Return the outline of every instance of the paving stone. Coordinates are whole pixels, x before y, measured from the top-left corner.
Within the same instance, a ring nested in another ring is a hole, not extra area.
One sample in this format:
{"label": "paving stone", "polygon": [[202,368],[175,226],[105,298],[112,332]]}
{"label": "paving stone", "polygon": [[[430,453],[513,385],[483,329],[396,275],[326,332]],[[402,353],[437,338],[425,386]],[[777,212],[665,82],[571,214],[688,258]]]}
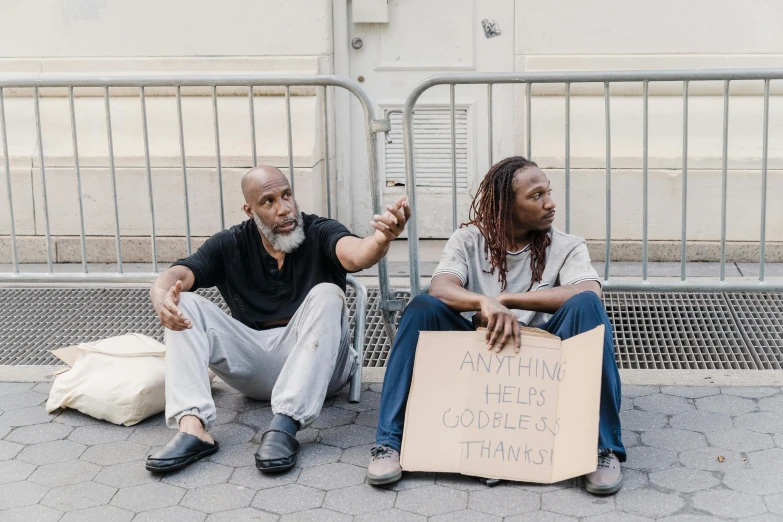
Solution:
{"label": "paving stone", "polygon": [[177,505],[183,497],[186,490],[166,484],[157,482],[146,484],[120,489],[111,501],[111,504],[131,511],[140,512],[157,509],[165,508],[171,506]]}
{"label": "paving stone", "polygon": [[330,408],[323,408],[318,418],[313,422],[312,427],[318,429],[332,428],[346,425],[354,423],[357,417],[357,412],[341,408],[332,407]]}
{"label": "paving stone", "polygon": [[611,513],[593,516],[585,518],[583,522],[653,522],[653,519],[630,514],[628,513],[615,511]]}
{"label": "paving stone", "polygon": [[237,420],[240,423],[258,428],[267,429],[269,426],[274,415],[270,407],[266,407],[242,412],[238,415]]}
{"label": "paving stone", "polygon": [[106,423],[97,425],[78,427],[69,435],[68,439],[88,446],[111,443],[126,440],[132,433],[135,429],[122,426],[118,426]]}
{"label": "paving stone", "polygon": [[764,513],[766,514],[757,515],[752,517],[748,517],[740,519],[743,522],[780,522],[780,516],[770,513]]}
{"label": "paving stone", "polygon": [[478,490],[487,489],[487,486],[483,484],[473,477],[457,474],[442,474],[437,474],[436,483],[439,485],[450,488],[465,491],[476,491]]}
{"label": "paving stone", "polygon": [[436,474],[434,473],[420,472],[409,472],[403,471],[402,479],[394,483],[378,487],[389,490],[399,492],[435,484]]}
{"label": "paving stone", "polygon": [[150,449],[149,447],[126,441],[120,441],[113,443],[96,445],[90,447],[81,455],[80,460],[85,460],[99,465],[106,466],[141,460],[146,457]]}
{"label": "paving stone", "polygon": [[783,414],[783,393],[776,396],[760,399],[758,402],[758,406],[760,410],[774,412],[779,414]]}
{"label": "paving stone", "polygon": [[54,441],[28,446],[17,456],[17,459],[34,464],[40,465],[52,463],[68,461],[77,459],[86,450],[86,446],[71,441],[63,440]]}
{"label": "paving stone", "polygon": [[27,505],[36,504],[40,501],[49,490],[49,488],[41,485],[26,481],[19,481],[0,485],[0,510],[13,508]]}
{"label": "paving stone", "polygon": [[322,430],[320,434],[321,435],[320,442],[324,444],[340,447],[342,449],[374,443],[376,430],[365,426],[354,425],[344,426]]}
{"label": "paving stone", "polygon": [[36,406],[33,407],[23,408],[5,412],[0,417],[0,424],[11,427],[20,427],[47,423],[55,419],[57,413],[47,414],[44,408]]}
{"label": "paving stone", "polygon": [[100,466],[90,463],[76,460],[44,465],[38,467],[28,480],[45,486],[56,487],[76,484],[89,481],[93,479],[101,469]]}
{"label": "paving stone", "polygon": [[3,440],[4,441],[0,441],[0,461],[8,460],[12,459],[21,452],[24,447],[23,445]]}
{"label": "paving stone", "polygon": [[559,491],[546,493],[542,494],[542,509],[556,513],[570,516],[583,517],[608,513],[614,510],[615,506],[615,501],[613,497],[597,497],[590,494],[579,488],[572,488]]}
{"label": "paving stone", "polygon": [[661,414],[637,410],[632,410],[628,411],[624,411],[620,413],[621,423],[624,429],[634,431],[648,431],[665,427],[667,422],[666,417]]}
{"label": "paving stone", "polygon": [[48,396],[44,394],[32,391],[25,391],[15,393],[0,395],[0,410],[9,411],[24,408],[39,406],[47,400]]}
{"label": "paving stone", "polygon": [[266,489],[258,492],[252,502],[252,507],[279,514],[284,514],[308,510],[321,507],[324,499],[325,493],[316,489],[296,484],[290,484],[274,488]]}
{"label": "paving stone", "polygon": [[722,390],[718,387],[710,386],[663,386],[661,389],[661,393],[685,398],[694,399],[720,394]]}
{"label": "paving stone", "polygon": [[337,462],[342,454],[342,450],[334,446],[329,446],[317,443],[301,444],[296,466],[303,468],[312,467]]}
{"label": "paving stone", "polygon": [[60,522],[129,522],[134,518],[135,513],[111,506],[97,506],[69,512],[64,515]]}
{"label": "paving stone", "polygon": [[62,516],[63,512],[41,505],[26,505],[28,506],[19,507],[7,510],[0,513],[2,517],[3,522],[57,522]]}
{"label": "paving stone", "polygon": [[721,483],[712,473],[704,471],[687,468],[670,468],[650,473],[649,479],[652,484],[659,487],[684,493],[692,493],[697,491],[709,489]]}
{"label": "paving stone", "polygon": [[770,449],[749,453],[747,458],[752,468],[759,470],[770,470],[775,471],[783,469],[783,449],[777,448]]}
{"label": "paving stone", "polygon": [[12,427],[1,424],[0,425],[0,439],[2,439],[11,432],[13,428],[10,428]]}
{"label": "paving stone", "polygon": [[382,393],[383,383],[371,383],[368,390],[380,393]]}
{"label": "paving stone", "polygon": [[219,484],[227,482],[234,470],[230,467],[210,462],[199,461],[175,472],[166,474],[161,480],[162,482],[188,489],[211,485]]}
{"label": "paving stone", "polygon": [[720,391],[724,394],[747,398],[760,398],[775,395],[778,391],[772,387],[722,387]]}
{"label": "paving stone", "polygon": [[668,415],[672,415],[692,411],[695,409],[690,399],[664,394],[655,394],[634,399],[634,404],[636,408],[646,411]]}
{"label": "paving stone", "polygon": [[233,422],[235,421],[237,416],[238,416],[238,412],[233,410],[219,407],[216,407],[216,418],[214,422],[215,425],[221,425]]}
{"label": "paving stone", "polygon": [[728,490],[714,490],[704,492],[696,493],[692,498],[693,507],[713,515],[731,518],[743,517],[761,514],[768,511],[760,497]]}
{"label": "paving stone", "polygon": [[366,470],[347,464],[338,462],[304,469],[299,476],[298,483],[304,485],[327,491],[360,484],[364,483]]}
{"label": "paving stone", "polygon": [[692,431],[705,433],[730,429],[733,427],[731,416],[703,411],[697,411],[676,415],[671,418],[669,423],[672,427]]}
{"label": "paving stone", "polygon": [[659,387],[655,386],[624,385],[622,387],[622,396],[625,397],[633,398],[645,396],[659,393],[660,391]]}
{"label": "paving stone", "polygon": [[621,402],[620,411],[630,410],[634,410],[634,406],[633,399],[628,397],[621,397]]}
{"label": "paving stone", "polygon": [[0,382],[0,396],[11,394],[19,393],[30,390],[33,387],[34,383],[22,383]]}
{"label": "paving stone", "polygon": [[232,484],[219,484],[217,485],[207,486],[189,490],[182,501],[181,505],[200,511],[208,513],[220,512],[249,506],[255,494],[255,491],[245,487]]}
{"label": "paving stone", "polygon": [[256,430],[250,428],[236,423],[230,423],[210,428],[209,432],[213,437],[217,441],[222,445],[232,445],[245,443],[251,441],[255,434]]}
{"label": "paving stone", "polygon": [[649,483],[648,477],[648,473],[628,468],[624,468],[622,471],[624,481],[623,482],[623,490],[630,491],[647,487]]}
{"label": "paving stone", "polygon": [[774,442],[775,442],[777,446],[783,448],[783,433],[781,433],[773,436]]}
{"label": "paving stone", "polygon": [[296,467],[284,473],[269,474],[260,472],[254,465],[235,468],[228,482],[255,490],[267,489],[297,482],[301,470]]}
{"label": "paving stone", "polygon": [[237,445],[225,446],[221,446],[218,452],[208,457],[208,461],[232,467],[241,467],[246,466],[255,462],[254,455],[258,448],[258,444],[246,443]]}
{"label": "paving stone", "polygon": [[26,480],[36,469],[35,465],[15,460],[6,461],[0,462],[0,484],[4,484],[13,482]]}
{"label": "paving stone", "polygon": [[379,410],[368,410],[360,413],[355,422],[360,425],[367,426],[376,429],[378,421],[379,414]]}
{"label": "paving stone", "polygon": [[49,395],[53,382],[41,382],[32,387],[32,391],[34,391]]}
{"label": "paving stone", "polygon": [[636,446],[640,444],[640,437],[638,433],[631,431],[626,430],[622,430],[622,434],[621,435],[623,443],[626,449]]}
{"label": "paving stone", "polygon": [[508,487],[499,486],[469,493],[468,507],[473,510],[502,517],[511,516],[527,512],[539,510],[540,506],[540,495],[526,491],[514,490]]}
{"label": "paving stone", "polygon": [[339,460],[359,467],[367,468],[371,457],[370,451],[374,444],[368,444],[366,445],[354,447],[343,450]]}
{"label": "paving stone", "polygon": [[734,416],[752,412],[757,409],[756,403],[752,400],[730,395],[718,395],[695,400],[695,403],[698,410]]}
{"label": "paving stone", "polygon": [[777,515],[783,515],[783,494],[774,495],[768,496],[764,498],[765,503],[769,511]]}
{"label": "paving stone", "polygon": [[349,522],[352,517],[344,514],[321,508],[293,513],[281,516],[280,522]]}
{"label": "paving stone", "polygon": [[388,510],[379,511],[364,515],[354,517],[354,522],[424,522],[428,519],[423,516],[408,512],[396,509],[386,509]]}
{"label": "paving stone", "polygon": [[777,471],[752,469],[730,471],[724,474],[723,478],[723,482],[726,486],[735,491],[756,495],[770,495],[783,493],[783,468]]}
{"label": "paving stone", "polygon": [[[143,512],[136,515],[132,522],[202,522],[207,518],[207,514],[179,506],[170,507]],[[236,522],[244,519],[238,518],[237,517]]]}
{"label": "paving stone", "polygon": [[65,425],[52,423],[41,425],[35,425],[16,428],[4,439],[9,441],[29,445],[64,439],[70,434],[73,428]]}
{"label": "paving stone", "polygon": [[376,488],[369,485],[363,484],[328,492],[323,503],[323,507],[329,509],[351,515],[360,515],[391,508],[394,506],[397,493],[387,489]]}
{"label": "paving stone", "polygon": [[695,432],[671,428],[664,428],[664,429],[649,431],[641,434],[641,441],[643,445],[664,449],[669,449],[677,452],[682,451],[707,447],[707,440],[703,434]]}
{"label": "paving stone", "polygon": [[468,493],[445,487],[438,485],[432,485],[419,488],[403,491],[397,494],[396,508],[427,516],[430,516],[462,510],[467,507]]}
{"label": "paving stone", "polygon": [[472,510],[462,510],[454,512],[439,515],[428,518],[432,522],[502,522],[502,517],[497,516]]}
{"label": "paving stone", "polygon": [[278,516],[249,507],[217,513],[214,513],[208,516],[207,522],[273,522],[278,520]]}
{"label": "paving stone", "polygon": [[362,393],[361,402],[355,404],[346,402],[338,401],[337,400],[333,406],[353,411],[359,412],[371,410],[377,410],[380,406],[381,394],[376,392],[368,391]]}
{"label": "paving stone", "polygon": [[707,434],[707,438],[710,444],[715,447],[729,449],[742,452],[749,452],[772,448],[775,444],[771,436],[767,434],[754,432],[742,429],[732,429]]}
{"label": "paving stone", "polygon": [[658,522],[713,522],[716,520],[715,517],[685,513],[683,514],[678,514],[658,519]]}
{"label": "paving stone", "polygon": [[219,407],[237,411],[246,411],[269,407],[269,401],[257,401],[239,393],[232,393],[230,394],[222,394],[215,399],[215,405]]}
{"label": "paving stone", "polygon": [[547,511],[537,511],[535,512],[529,513],[506,518],[503,522],[577,522],[576,518],[571,517],[560,514]]}
{"label": "paving stone", "polygon": [[[783,433],[783,416],[772,412],[758,412],[743,415],[736,417],[733,424],[738,428],[742,428],[761,433]],[[0,422],[2,422],[2,417],[0,417]]]}
{"label": "paving stone", "polygon": [[668,468],[677,462],[677,455],[675,451],[649,447],[639,446],[628,451],[627,460],[622,466],[626,468],[642,471],[654,471]]}
{"label": "paving stone", "polygon": [[141,462],[134,461],[130,462],[103,467],[93,479],[96,482],[118,488],[125,488],[145,484],[159,482],[162,475],[154,474],[146,470],[144,466]]}
{"label": "paving stone", "polygon": [[137,428],[127,439],[128,441],[133,442],[147,446],[152,447],[162,446],[166,444],[176,435],[177,431],[169,428],[165,425],[154,425]]}
{"label": "paving stone", "polygon": [[63,511],[69,511],[87,508],[107,504],[112,498],[117,490],[114,488],[93,482],[84,482],[82,483],[74,484],[52,488],[41,501],[41,504]]}
{"label": "paving stone", "polygon": [[[301,444],[313,443],[314,442],[319,442],[320,430],[312,428],[307,428],[297,432],[296,437],[297,441]],[[256,435],[258,441],[260,442],[260,437],[258,432]]]}
{"label": "paving stone", "polygon": [[94,418],[72,409],[65,409],[53,420],[55,422],[75,427],[103,424],[105,421]]}
{"label": "paving stone", "polygon": [[[741,460],[744,458],[742,454],[735,451],[716,448],[706,448],[704,449],[692,450],[680,453],[679,458],[680,463],[689,468],[697,469],[707,471],[727,471],[731,469],[742,469],[748,467],[748,462]],[[724,458],[723,462],[718,460],[719,455]]]}

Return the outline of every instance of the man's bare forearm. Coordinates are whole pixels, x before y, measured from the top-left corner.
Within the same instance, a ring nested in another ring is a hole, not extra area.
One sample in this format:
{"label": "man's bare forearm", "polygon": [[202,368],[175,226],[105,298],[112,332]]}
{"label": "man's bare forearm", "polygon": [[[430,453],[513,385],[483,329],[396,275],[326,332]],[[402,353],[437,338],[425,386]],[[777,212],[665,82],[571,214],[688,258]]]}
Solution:
{"label": "man's bare forearm", "polygon": [[514,293],[502,294],[496,298],[502,304],[511,309],[527,310],[537,312],[554,313],[570,298],[579,293],[586,291],[592,291],[601,297],[601,288],[599,283],[595,281],[587,281],[573,285],[560,286],[553,288],[522,293]]}
{"label": "man's bare forearm", "polygon": [[194,282],[194,277],[192,271],[186,267],[182,266],[174,266],[163,272],[154,282],[150,290],[150,296],[153,306],[158,306],[156,305],[179,280],[182,284],[182,290],[187,291],[191,288]]}
{"label": "man's bare forearm", "polygon": [[371,267],[378,263],[387,253],[390,247],[390,242],[385,242],[380,245],[374,234],[360,240],[357,246],[352,260],[355,265],[351,271],[359,270],[363,270]]}
{"label": "man's bare forearm", "polygon": [[483,295],[472,292],[464,288],[455,276],[442,274],[433,278],[429,294],[439,299],[452,309],[459,312],[478,311],[481,309],[483,302],[488,297]]}

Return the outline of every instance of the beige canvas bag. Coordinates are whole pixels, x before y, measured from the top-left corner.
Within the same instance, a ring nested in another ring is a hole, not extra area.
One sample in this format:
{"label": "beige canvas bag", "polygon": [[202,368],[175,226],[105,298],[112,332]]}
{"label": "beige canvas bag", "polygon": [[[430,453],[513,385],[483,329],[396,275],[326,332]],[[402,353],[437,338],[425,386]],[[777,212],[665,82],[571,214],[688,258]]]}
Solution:
{"label": "beige canvas bag", "polygon": [[57,375],[52,386],[46,408],[49,413],[59,408],[71,408],[98,419],[103,419],[115,424],[129,426],[134,425],[146,418],[163,411],[165,407],[165,346],[151,338],[140,334],[131,333],[98,341],[52,351],[55,355],[72,367]]}

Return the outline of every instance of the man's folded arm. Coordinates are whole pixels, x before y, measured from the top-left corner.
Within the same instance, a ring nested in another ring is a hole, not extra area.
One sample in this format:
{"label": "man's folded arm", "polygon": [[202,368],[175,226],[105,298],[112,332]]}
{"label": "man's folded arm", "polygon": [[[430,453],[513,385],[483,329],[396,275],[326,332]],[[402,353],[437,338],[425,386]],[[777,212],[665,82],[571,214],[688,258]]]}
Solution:
{"label": "man's folded arm", "polygon": [[464,288],[462,281],[458,276],[447,273],[441,273],[434,276],[431,283],[429,294],[439,299],[452,309],[459,312],[480,311],[483,301],[487,299],[486,296],[472,292]]}
{"label": "man's folded arm", "polygon": [[498,301],[505,306],[512,309],[526,310],[535,312],[554,313],[569,299],[575,295],[587,291],[595,292],[600,298],[602,294],[600,282],[594,280],[587,280],[575,284],[571,284],[545,289],[522,293],[512,293],[502,294],[497,297]]}

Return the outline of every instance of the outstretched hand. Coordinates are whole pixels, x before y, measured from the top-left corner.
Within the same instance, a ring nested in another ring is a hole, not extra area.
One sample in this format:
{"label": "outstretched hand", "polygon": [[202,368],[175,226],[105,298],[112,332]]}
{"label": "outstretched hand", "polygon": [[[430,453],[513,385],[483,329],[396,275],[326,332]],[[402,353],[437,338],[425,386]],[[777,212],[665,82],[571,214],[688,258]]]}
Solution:
{"label": "outstretched hand", "polygon": [[159,318],[161,324],[170,330],[179,331],[192,328],[192,324],[190,320],[184,317],[178,306],[183,286],[181,281],[177,281],[154,306]]}
{"label": "outstretched hand", "polygon": [[407,201],[407,196],[402,196],[392,205],[386,205],[386,212],[382,215],[375,215],[370,224],[376,231],[374,236],[377,243],[380,244],[389,243],[398,237],[403,231],[407,222],[411,215],[411,209]]}

